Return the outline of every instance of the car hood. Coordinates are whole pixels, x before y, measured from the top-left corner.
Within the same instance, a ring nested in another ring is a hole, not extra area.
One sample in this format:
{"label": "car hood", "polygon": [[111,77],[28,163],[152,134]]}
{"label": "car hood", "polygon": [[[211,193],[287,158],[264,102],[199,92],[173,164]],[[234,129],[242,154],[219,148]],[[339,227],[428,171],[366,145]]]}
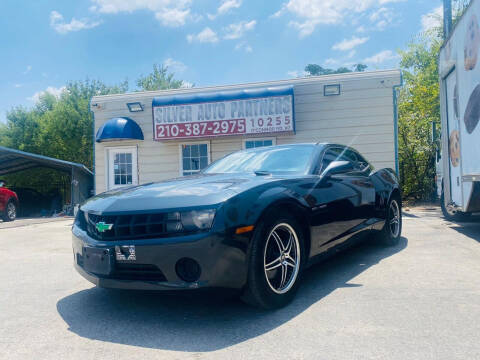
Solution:
{"label": "car hood", "polygon": [[159,182],[113,190],[95,196],[82,205],[81,210],[101,214],[127,212],[148,212],[154,210],[160,210],[207,206],[214,206],[223,202],[241,192],[266,183],[278,181],[283,178],[275,176],[258,176],[254,174],[201,174],[185,177]]}

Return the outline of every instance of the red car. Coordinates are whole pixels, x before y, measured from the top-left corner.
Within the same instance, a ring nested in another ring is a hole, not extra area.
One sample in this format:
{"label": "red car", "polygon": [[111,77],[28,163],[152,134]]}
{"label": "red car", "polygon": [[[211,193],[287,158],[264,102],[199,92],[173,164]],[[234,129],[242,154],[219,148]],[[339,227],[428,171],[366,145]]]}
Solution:
{"label": "red car", "polygon": [[10,190],[5,187],[5,182],[0,179],[0,214],[1,218],[5,221],[12,221],[16,219],[19,201],[16,193]]}

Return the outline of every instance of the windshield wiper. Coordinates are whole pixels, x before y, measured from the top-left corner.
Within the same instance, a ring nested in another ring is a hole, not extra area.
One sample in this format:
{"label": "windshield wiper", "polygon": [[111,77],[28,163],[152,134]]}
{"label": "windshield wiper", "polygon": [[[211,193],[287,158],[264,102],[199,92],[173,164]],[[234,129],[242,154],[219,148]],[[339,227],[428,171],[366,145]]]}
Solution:
{"label": "windshield wiper", "polygon": [[266,176],[271,175],[271,173],[267,171],[263,170],[258,170],[253,172],[258,176]]}

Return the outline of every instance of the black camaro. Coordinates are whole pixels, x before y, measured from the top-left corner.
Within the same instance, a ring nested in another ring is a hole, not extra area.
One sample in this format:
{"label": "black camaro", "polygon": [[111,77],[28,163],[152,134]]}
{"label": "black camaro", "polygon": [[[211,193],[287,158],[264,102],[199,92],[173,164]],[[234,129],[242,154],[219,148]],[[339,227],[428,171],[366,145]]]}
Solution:
{"label": "black camaro", "polygon": [[353,148],[334,144],[296,144],[256,148],[232,153],[213,163],[199,174],[157,183],[152,183],[103,193],[87,201],[78,211],[73,228],[73,249],[75,266],[79,273],[96,285],[109,288],[166,290],[211,287],[239,289],[247,302],[265,308],[273,308],[283,306],[292,299],[299,285],[302,270],[315,261],[351,243],[363,234],[376,234],[386,245],[395,245],[400,237],[402,224],[400,189],[395,173],[390,169],[375,169]]}

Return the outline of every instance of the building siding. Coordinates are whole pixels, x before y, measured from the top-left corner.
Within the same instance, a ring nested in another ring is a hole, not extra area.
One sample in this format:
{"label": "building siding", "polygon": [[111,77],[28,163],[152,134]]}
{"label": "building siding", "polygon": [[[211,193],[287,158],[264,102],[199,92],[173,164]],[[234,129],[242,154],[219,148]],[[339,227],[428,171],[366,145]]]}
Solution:
{"label": "building siding", "polygon": [[[294,97],[296,133],[291,135],[278,135],[266,134],[262,137],[274,137],[277,144],[308,142],[332,142],[350,145],[359,151],[377,168],[386,167],[395,168],[394,109],[392,87],[400,84],[400,71],[392,70],[316,77],[264,83],[250,84],[201,89],[190,89],[156,92],[143,92],[119,95],[99,96],[92,99],[92,110],[95,114],[95,132],[111,117],[128,116],[139,124],[144,134],[145,141],[120,141],[95,143],[95,171],[96,193],[106,191],[106,154],[105,149],[109,147],[138,146],[138,183],[146,183],[180,176],[180,143],[208,142],[210,147],[210,156],[211,162],[243,147],[243,138],[252,138],[238,136],[204,139],[153,141],[152,101],[154,97],[175,93],[215,91],[233,89],[271,86],[294,85]],[[330,83],[341,83],[341,96],[323,96],[323,86]],[[144,112],[129,113],[125,103],[139,100],[144,106]]]}

